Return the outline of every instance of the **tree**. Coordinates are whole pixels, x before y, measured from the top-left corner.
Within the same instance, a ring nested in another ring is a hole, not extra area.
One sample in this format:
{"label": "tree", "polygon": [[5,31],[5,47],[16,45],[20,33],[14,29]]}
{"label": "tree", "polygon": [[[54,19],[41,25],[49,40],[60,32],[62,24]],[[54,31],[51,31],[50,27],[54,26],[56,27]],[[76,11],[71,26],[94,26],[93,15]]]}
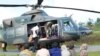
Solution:
{"label": "tree", "polygon": [[100,23],[100,18],[97,18],[97,21],[95,22]]}
{"label": "tree", "polygon": [[92,28],[93,24],[93,20],[89,18],[89,21],[87,22],[87,26],[91,28]]}
{"label": "tree", "polygon": [[95,23],[96,26],[100,26],[100,18],[97,18],[96,22]]}

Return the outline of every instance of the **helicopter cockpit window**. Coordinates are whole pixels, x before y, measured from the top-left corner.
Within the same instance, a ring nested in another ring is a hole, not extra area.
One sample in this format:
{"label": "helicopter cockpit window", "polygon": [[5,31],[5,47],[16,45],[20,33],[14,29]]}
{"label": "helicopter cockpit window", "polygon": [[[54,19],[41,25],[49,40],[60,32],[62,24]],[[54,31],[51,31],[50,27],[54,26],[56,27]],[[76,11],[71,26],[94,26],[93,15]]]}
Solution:
{"label": "helicopter cockpit window", "polygon": [[63,30],[69,32],[74,31],[73,24],[69,21],[63,21]]}
{"label": "helicopter cockpit window", "polygon": [[3,23],[5,28],[12,27],[13,25],[13,23],[11,19],[6,19],[8,20],[4,20]]}
{"label": "helicopter cockpit window", "polygon": [[28,23],[26,22],[30,21],[26,18],[17,18],[16,17],[15,22],[16,25]]}

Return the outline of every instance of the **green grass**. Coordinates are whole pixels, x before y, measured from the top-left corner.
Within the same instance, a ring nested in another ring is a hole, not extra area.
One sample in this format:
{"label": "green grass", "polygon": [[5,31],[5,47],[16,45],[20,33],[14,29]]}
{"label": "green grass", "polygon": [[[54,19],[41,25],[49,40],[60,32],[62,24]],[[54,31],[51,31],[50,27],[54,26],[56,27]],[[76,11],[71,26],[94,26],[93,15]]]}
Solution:
{"label": "green grass", "polygon": [[[8,45],[7,48],[7,50],[16,49],[16,46],[12,45]],[[0,50],[2,49],[1,47]]]}
{"label": "green grass", "polygon": [[75,43],[79,45],[83,43],[88,43],[90,45],[100,45],[100,31],[93,31],[93,34],[92,34],[88,36],[80,37],[82,38]]}
{"label": "green grass", "polygon": [[7,54],[4,53],[0,54],[0,56],[20,56],[17,54]]}
{"label": "green grass", "polygon": [[89,52],[89,56],[100,56],[100,51],[96,52]]}
{"label": "green grass", "polygon": [[8,45],[7,48],[8,49],[16,49],[16,46],[12,45]]}

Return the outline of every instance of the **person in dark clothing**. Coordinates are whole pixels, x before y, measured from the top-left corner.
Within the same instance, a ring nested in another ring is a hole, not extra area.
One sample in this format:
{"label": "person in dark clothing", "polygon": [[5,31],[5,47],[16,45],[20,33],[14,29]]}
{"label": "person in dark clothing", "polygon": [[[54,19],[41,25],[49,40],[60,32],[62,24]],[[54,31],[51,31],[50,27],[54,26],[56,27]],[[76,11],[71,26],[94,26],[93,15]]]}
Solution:
{"label": "person in dark clothing", "polygon": [[50,52],[50,56],[61,56],[61,49],[59,48],[59,44],[56,42],[55,41],[52,45],[52,47],[49,52]]}

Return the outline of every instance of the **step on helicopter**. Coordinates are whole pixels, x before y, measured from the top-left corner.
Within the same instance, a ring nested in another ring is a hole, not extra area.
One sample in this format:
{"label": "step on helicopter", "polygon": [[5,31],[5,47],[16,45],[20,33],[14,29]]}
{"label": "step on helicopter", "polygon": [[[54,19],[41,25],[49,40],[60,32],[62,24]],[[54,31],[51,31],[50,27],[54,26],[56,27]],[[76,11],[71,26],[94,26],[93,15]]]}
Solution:
{"label": "step on helicopter", "polygon": [[[9,19],[3,20],[3,27],[4,25],[3,33],[5,33],[1,36],[3,36],[2,40],[3,39],[2,41],[7,43],[8,44],[18,44],[27,43],[29,38],[27,38],[31,36],[31,34],[33,34],[31,30],[33,27],[38,26],[38,27],[40,31],[39,33],[34,32],[37,34],[39,34],[38,36],[40,40],[37,41],[40,42],[38,41],[42,42],[40,41],[52,42],[57,41],[61,42],[59,41],[75,40],[75,41],[81,38],[80,37],[81,34],[78,28],[78,27],[72,19],[70,15],[70,17],[54,17],[47,15],[47,13],[40,9],[41,7],[46,8],[51,8],[66,9],[73,10],[82,11],[96,13],[100,13],[99,11],[88,10],[84,9],[75,8],[63,7],[49,6],[41,5],[43,1],[44,0],[38,0],[37,4],[35,5],[29,5],[25,4],[21,5],[0,4],[0,7],[32,7],[32,10],[27,12],[23,14],[19,17],[17,17]],[[51,32],[45,29],[49,28],[51,27],[53,30]]]}

